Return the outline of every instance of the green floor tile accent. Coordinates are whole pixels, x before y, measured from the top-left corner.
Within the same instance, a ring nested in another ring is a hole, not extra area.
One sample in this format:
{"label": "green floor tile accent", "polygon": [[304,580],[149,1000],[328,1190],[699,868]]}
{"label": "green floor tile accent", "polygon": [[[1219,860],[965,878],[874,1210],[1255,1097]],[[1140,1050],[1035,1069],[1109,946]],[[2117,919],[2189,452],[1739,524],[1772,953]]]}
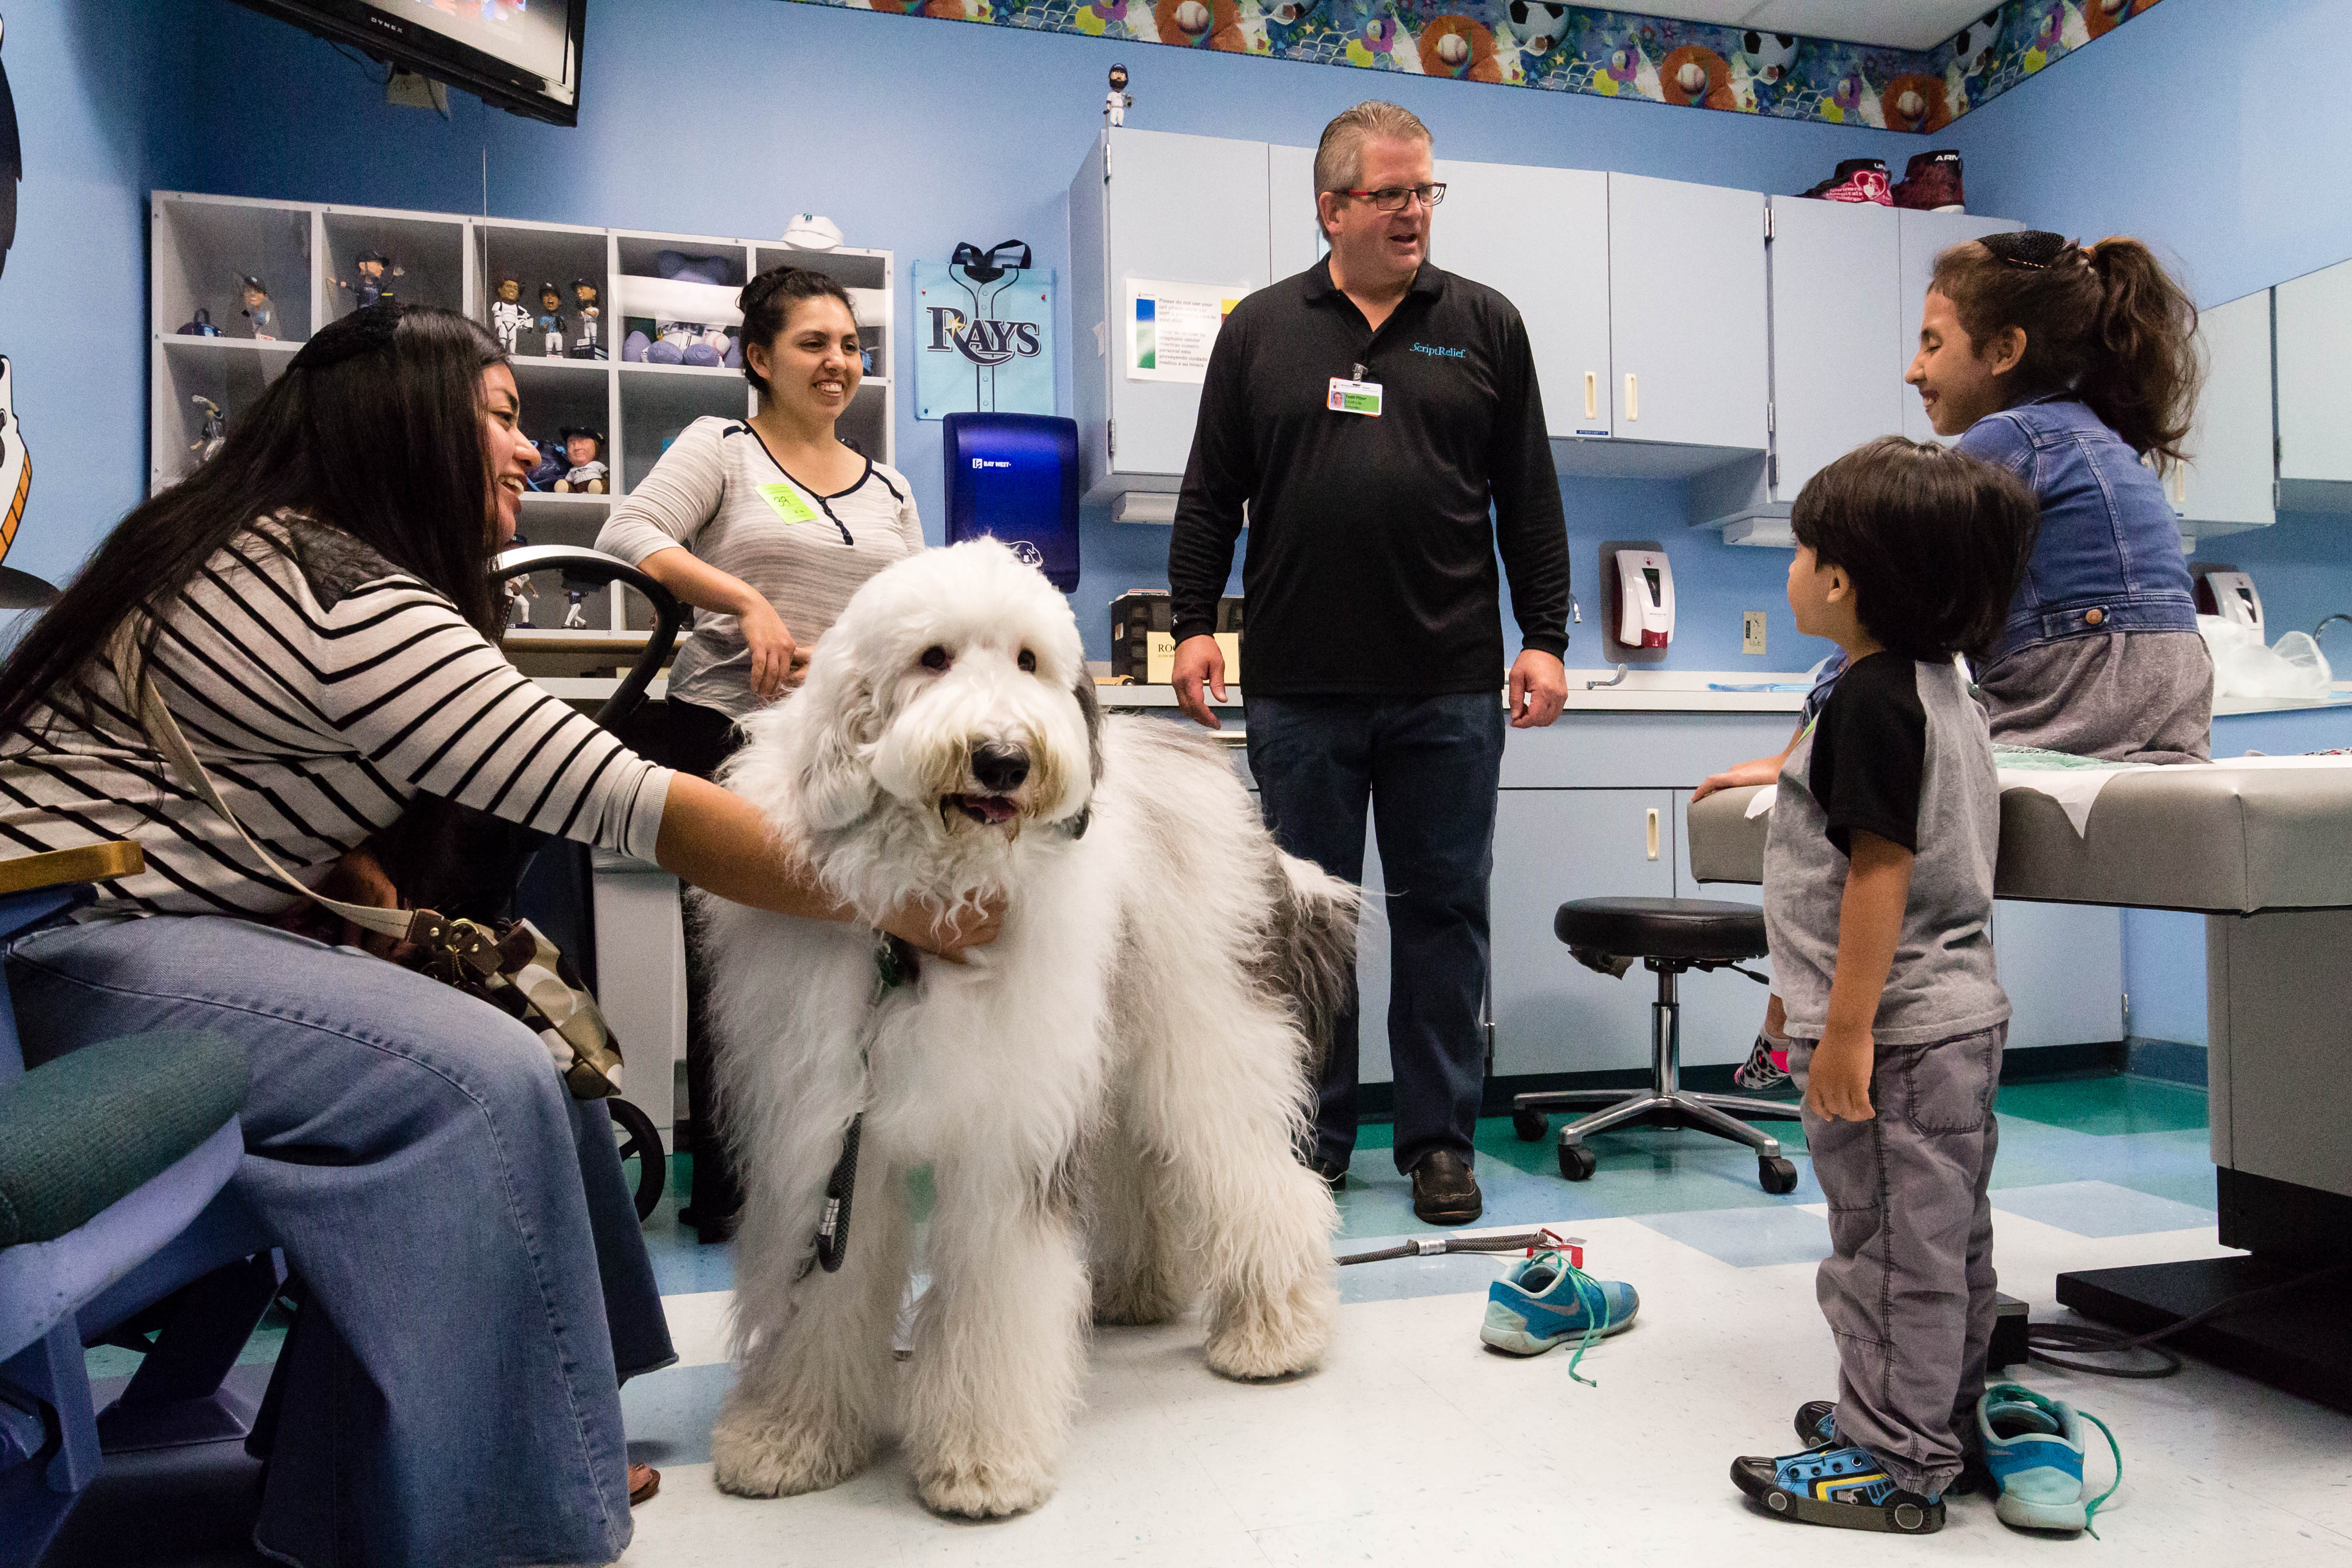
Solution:
{"label": "green floor tile accent", "polygon": [[2207,1093],[2197,1088],[2126,1075],[2103,1078],[2004,1086],[1999,1092],[1995,1111],[2004,1117],[2019,1117],[2098,1136],[2205,1129],[2209,1125]]}

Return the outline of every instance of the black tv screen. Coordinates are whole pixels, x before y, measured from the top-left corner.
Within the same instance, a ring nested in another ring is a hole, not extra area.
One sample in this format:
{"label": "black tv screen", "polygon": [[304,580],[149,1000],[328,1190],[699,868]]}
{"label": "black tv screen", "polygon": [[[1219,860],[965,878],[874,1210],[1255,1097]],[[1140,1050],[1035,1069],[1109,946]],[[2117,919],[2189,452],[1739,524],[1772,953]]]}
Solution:
{"label": "black tv screen", "polygon": [[576,123],[581,47],[587,0],[241,0],[249,7],[300,26],[331,42],[352,45],[381,59],[479,96],[487,102],[512,112],[567,126]]}

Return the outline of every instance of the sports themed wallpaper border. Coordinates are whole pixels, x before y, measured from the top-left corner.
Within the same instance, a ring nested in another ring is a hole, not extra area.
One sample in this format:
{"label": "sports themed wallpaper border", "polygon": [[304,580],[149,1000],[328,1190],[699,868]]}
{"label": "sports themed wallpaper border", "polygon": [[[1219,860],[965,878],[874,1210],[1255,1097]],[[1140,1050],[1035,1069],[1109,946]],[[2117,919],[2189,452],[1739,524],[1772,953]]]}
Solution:
{"label": "sports themed wallpaper border", "polygon": [[2160,2],[2156,0],[2003,0],[1942,45],[1925,51],[1887,48],[1538,0],[796,0],[814,4],[1633,100],[1674,105],[1929,133]]}

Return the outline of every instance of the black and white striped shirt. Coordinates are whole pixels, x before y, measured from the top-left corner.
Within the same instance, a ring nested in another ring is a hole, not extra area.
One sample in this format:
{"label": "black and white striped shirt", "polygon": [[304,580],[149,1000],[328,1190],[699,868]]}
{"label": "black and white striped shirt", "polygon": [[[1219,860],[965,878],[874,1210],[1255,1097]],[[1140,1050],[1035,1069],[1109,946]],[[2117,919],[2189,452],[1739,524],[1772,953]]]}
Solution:
{"label": "black and white striped shirt", "polygon": [[[169,607],[150,668],[163,700],[220,792],[254,837],[306,885],[317,885],[342,854],[396,819],[412,795],[425,791],[527,826],[652,860],[670,776],[522,675],[440,594],[339,532],[295,517],[261,520],[214,556]],[[103,660],[77,678],[71,698],[35,710],[25,725],[0,737],[0,858],[127,837],[143,846],[145,872],[105,885],[96,913],[215,913],[269,919],[296,897],[257,863],[212,807],[183,788],[142,733]]]}

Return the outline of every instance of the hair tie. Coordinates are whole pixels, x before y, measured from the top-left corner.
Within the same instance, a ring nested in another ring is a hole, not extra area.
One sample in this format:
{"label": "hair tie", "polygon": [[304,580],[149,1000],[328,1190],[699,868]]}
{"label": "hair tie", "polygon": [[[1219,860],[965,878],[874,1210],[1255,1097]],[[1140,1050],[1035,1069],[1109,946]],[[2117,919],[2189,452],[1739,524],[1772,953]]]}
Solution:
{"label": "hair tie", "polygon": [[2006,265],[2032,270],[2046,270],[2072,252],[2086,265],[2090,258],[2077,242],[2050,231],[2000,232],[1984,237],[1980,242],[1990,255]]}
{"label": "hair tie", "polygon": [[383,301],[362,308],[320,330],[309,340],[290,362],[290,370],[319,371],[362,354],[390,348],[405,307],[399,301]]}

